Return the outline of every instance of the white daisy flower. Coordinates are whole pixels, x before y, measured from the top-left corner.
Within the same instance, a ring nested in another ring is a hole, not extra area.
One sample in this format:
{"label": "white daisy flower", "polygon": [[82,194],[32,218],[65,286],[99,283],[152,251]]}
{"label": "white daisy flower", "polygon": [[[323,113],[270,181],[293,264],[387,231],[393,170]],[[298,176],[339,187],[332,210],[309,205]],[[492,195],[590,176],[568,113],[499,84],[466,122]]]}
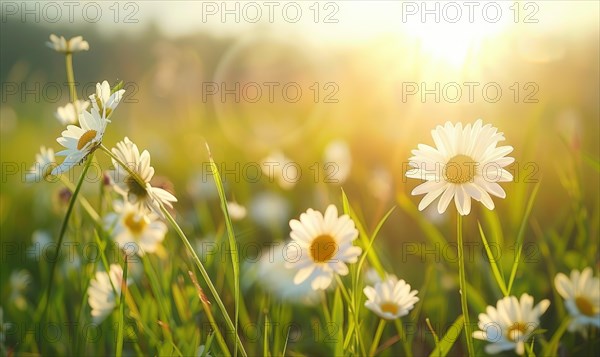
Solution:
{"label": "white daisy flower", "polygon": [[591,325],[600,328],[600,278],[591,276],[593,273],[592,268],[588,267],[582,271],[572,270],[569,277],[562,273],[557,274],[554,281],[556,289],[565,300],[565,305],[569,313],[573,318],[568,328],[571,332],[578,331],[587,337],[587,332],[586,327]]}
{"label": "white daisy flower", "polygon": [[40,153],[36,154],[36,161],[29,170],[26,174],[26,182],[39,182],[48,177],[51,173],[53,168],[57,166],[55,156],[54,150],[51,148],[47,148],[43,146],[40,149]]}
{"label": "white daisy flower", "polygon": [[261,165],[264,174],[268,176],[271,181],[276,181],[281,188],[288,190],[294,187],[300,178],[299,166],[286,156],[280,151],[275,151],[262,160]]}
{"label": "white daisy flower", "polygon": [[419,143],[417,151],[413,149],[409,164],[413,167],[405,173],[408,178],[427,180],[412,191],[412,195],[419,195],[426,194],[419,204],[419,210],[423,210],[439,197],[438,210],[439,214],[444,213],[453,197],[458,211],[462,215],[468,215],[471,210],[471,198],[481,202],[490,210],[494,209],[494,203],[489,194],[502,198],[506,196],[505,192],[497,182],[508,182],[513,180],[513,176],[503,168],[514,162],[514,158],[505,156],[514,150],[512,146],[497,146],[499,142],[505,140],[504,135],[489,124],[483,126],[482,121],[478,119],[473,125],[468,124],[463,128],[462,124],[453,125],[448,121],[444,127],[439,126],[431,132],[436,148]]}
{"label": "white daisy flower", "polygon": [[550,304],[550,300],[544,299],[534,307],[534,301],[533,297],[527,294],[523,294],[519,300],[514,296],[505,297],[497,302],[496,307],[488,306],[485,313],[480,313],[478,325],[480,331],[473,332],[472,336],[477,339],[492,342],[484,347],[487,354],[495,354],[502,351],[514,349],[518,355],[522,355],[525,350],[525,344],[539,324],[539,318],[546,311]]}
{"label": "white daisy flower", "polygon": [[112,113],[116,108],[122,99],[125,92],[125,90],[123,89],[118,90],[111,94],[111,88],[107,80],[96,84],[96,93],[89,96],[91,102],[93,106],[98,112],[102,113],[104,117],[109,118]]}
{"label": "white daisy flower", "polygon": [[62,36],[59,37],[54,34],[50,34],[50,41],[46,42],[48,46],[58,52],[67,53],[71,53],[89,50],[89,45],[87,41],[83,40],[82,36],[78,36],[67,40]]}
{"label": "white daisy flower", "polygon": [[90,285],[88,289],[88,302],[91,308],[91,313],[94,323],[99,324],[112,312],[117,305],[117,301],[120,297],[123,279],[123,272],[122,267],[116,264],[110,264],[110,272],[101,271],[97,271],[94,278],[90,281]]}
{"label": "white daisy flower", "polygon": [[52,170],[52,175],[56,175],[69,170],[74,166],[80,163],[101,144],[108,120],[101,116],[97,110],[92,109],[91,113],[86,111],[82,111],[79,116],[79,120],[80,126],[70,125],[62,132],[62,136],[56,141],[67,149],[56,153],[57,156],[66,156],[65,160],[58,166]]}
{"label": "white daisy flower", "polygon": [[231,219],[236,221],[241,220],[245,218],[247,214],[247,209],[243,206],[235,202],[229,201],[227,204],[228,211]]}
{"label": "white daisy flower", "polygon": [[398,280],[394,275],[389,275],[383,280],[376,283],[374,287],[370,286],[365,287],[363,291],[368,300],[365,302],[365,306],[383,319],[392,320],[407,315],[414,307],[419,300],[417,296],[418,290],[411,290],[411,286],[403,280]]}
{"label": "white daisy flower", "polygon": [[310,209],[300,215],[300,220],[292,219],[289,223],[291,230],[290,236],[293,240],[290,244],[295,245],[299,250],[299,257],[295,259],[288,259],[286,266],[298,270],[294,278],[294,283],[299,284],[308,279],[314,290],[325,289],[329,286],[335,274],[347,275],[349,270],[346,263],[355,263],[363,249],[352,244],[358,235],[355,225],[348,215],[339,216],[336,206],[330,204],[324,215],[320,212]]}
{"label": "white daisy flower", "polygon": [[23,269],[17,271],[13,271],[10,276],[10,282],[11,292],[9,300],[13,302],[18,309],[23,310],[27,309],[27,301],[24,294],[28,287],[31,283],[31,275],[27,270]]}
{"label": "white daisy flower", "polygon": [[[285,242],[276,242],[264,249],[260,251],[258,256],[249,258],[245,263],[243,271],[245,273],[243,281],[249,286],[255,282],[259,284],[263,289],[276,299],[290,303],[309,305],[313,305],[320,301],[322,296],[319,292],[312,289],[310,281],[306,280],[299,284],[293,283],[295,271],[286,268],[287,261],[294,259],[299,251],[295,245],[288,245],[289,241]],[[252,261],[252,258],[258,259],[258,261]]]}
{"label": "white daisy flower", "polygon": [[55,116],[59,121],[62,125],[76,124],[78,120],[80,113],[88,108],[90,103],[89,101],[78,100],[73,103],[69,103],[64,106],[58,108],[56,112],[55,111]]}
{"label": "white daisy flower", "polygon": [[325,182],[341,184],[345,182],[350,174],[352,166],[352,156],[349,147],[345,141],[341,140],[336,140],[329,143],[325,149],[324,156]]}
{"label": "white daisy flower", "polygon": [[115,169],[112,176],[115,184],[114,189],[132,204],[136,204],[144,207],[157,213],[162,217],[159,202],[172,209],[172,202],[177,202],[177,199],[170,193],[163,189],[151,186],[150,182],[154,174],[154,169],[150,164],[150,153],[145,149],[140,155],[137,145],[132,142],[127,136],[123,141],[117,143],[115,148],[112,149],[112,153],[116,156],[141,178],[145,183],[145,187],[141,186],[116,160],[112,160]]}
{"label": "white daisy flower", "polygon": [[137,206],[132,205],[128,202],[116,201],[114,204],[114,209],[116,213],[110,213],[105,218],[109,228],[113,228],[113,232],[114,240],[118,243],[120,247],[128,252],[135,252],[141,257],[146,253],[155,253],[163,240],[167,232],[167,227],[165,223],[159,220],[158,216],[152,212],[147,212],[144,210],[139,210]]}

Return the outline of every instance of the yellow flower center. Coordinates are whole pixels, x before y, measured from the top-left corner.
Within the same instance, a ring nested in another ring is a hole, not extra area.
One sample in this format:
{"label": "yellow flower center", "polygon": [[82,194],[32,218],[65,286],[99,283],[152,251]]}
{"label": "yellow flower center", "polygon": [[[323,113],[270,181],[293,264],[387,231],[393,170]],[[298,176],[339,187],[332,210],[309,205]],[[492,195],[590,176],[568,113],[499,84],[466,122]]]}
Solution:
{"label": "yellow flower center", "polygon": [[575,303],[579,311],[580,312],[585,315],[590,317],[595,315],[594,307],[592,303],[585,297],[579,296],[575,298]]}
{"label": "yellow flower center", "polygon": [[313,260],[318,263],[323,263],[329,261],[333,257],[336,252],[338,247],[336,242],[334,238],[328,234],[324,234],[319,236],[314,239],[310,246],[310,253]]}
{"label": "yellow flower center", "polygon": [[525,335],[527,331],[527,325],[524,323],[520,322],[516,322],[509,328],[507,332],[507,336],[508,340],[514,342],[519,340],[523,338]]}
{"label": "yellow flower center", "polygon": [[146,188],[140,185],[135,178],[131,176],[127,176],[125,180],[125,184],[126,184],[128,188],[130,193],[134,195],[139,199],[143,199],[147,196],[147,192]]}
{"label": "yellow flower center", "polygon": [[96,137],[97,132],[94,130],[88,130],[80,137],[77,143],[77,150],[81,150],[82,149],[90,142]]}
{"label": "yellow flower center", "polygon": [[397,314],[398,310],[398,305],[391,302],[384,302],[380,304],[380,308],[382,311],[383,312],[387,312],[393,315]]}
{"label": "yellow flower center", "polygon": [[130,212],[125,216],[124,223],[127,227],[132,233],[137,234],[141,233],[145,228],[147,224],[148,223],[144,220],[143,216],[139,216],[134,212]]}
{"label": "yellow flower center", "polygon": [[444,173],[445,180],[452,183],[459,184],[467,183],[472,181],[475,175],[475,169],[476,163],[471,157],[464,155],[460,154],[451,158],[448,162],[444,168]]}

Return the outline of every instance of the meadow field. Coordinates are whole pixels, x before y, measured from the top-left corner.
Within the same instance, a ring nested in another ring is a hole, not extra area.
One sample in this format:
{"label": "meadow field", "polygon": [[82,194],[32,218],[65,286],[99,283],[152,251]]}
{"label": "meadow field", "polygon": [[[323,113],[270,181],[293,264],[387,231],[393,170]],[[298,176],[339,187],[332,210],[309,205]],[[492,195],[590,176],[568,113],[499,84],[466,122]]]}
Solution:
{"label": "meadow field", "polygon": [[219,2],[193,1],[1,2],[0,217],[0,356],[373,356],[474,356],[485,355],[591,356],[600,352],[600,134],[600,4],[590,1],[479,1],[469,2],[353,1]]}

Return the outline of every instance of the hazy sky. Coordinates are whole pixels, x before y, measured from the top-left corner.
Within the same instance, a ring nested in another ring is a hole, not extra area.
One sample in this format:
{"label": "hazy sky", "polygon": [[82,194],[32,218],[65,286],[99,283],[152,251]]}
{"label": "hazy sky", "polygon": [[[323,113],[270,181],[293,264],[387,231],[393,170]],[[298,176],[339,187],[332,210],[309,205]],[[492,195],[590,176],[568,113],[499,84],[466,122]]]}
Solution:
{"label": "hazy sky", "polygon": [[92,22],[101,27],[102,32],[110,35],[124,32],[133,33],[143,31],[151,22],[156,22],[167,36],[176,36],[201,30],[224,35],[241,34],[263,26],[284,35],[303,35],[306,39],[326,43],[333,41],[337,43],[361,40],[384,34],[410,34],[427,32],[447,36],[470,34],[486,35],[521,26],[526,31],[591,31],[598,32],[598,20],[599,6],[597,1],[442,1],[321,1],[193,1],[109,1],[72,2],[66,1],[27,3],[19,1],[2,1],[2,22],[8,19],[23,19],[30,22],[35,21],[50,27],[55,24]]}

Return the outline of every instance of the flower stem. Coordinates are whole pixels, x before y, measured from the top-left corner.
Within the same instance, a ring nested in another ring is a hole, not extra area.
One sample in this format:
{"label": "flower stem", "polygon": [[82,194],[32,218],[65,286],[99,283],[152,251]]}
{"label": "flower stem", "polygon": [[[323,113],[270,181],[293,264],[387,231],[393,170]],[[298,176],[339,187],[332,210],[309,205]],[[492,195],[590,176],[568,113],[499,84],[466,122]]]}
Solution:
{"label": "flower stem", "polygon": [[398,333],[400,337],[402,342],[402,346],[407,357],[411,357],[413,356],[411,347],[410,346],[405,332],[403,326],[402,322],[400,319],[396,319],[394,322]]}
{"label": "flower stem", "polygon": [[216,322],[212,313],[209,302],[206,298],[202,289],[197,281],[195,274],[191,271],[188,271],[190,277],[197,290],[201,303],[203,309],[214,331],[217,342],[221,348],[222,352],[226,355],[232,355],[223,337],[219,327]]}
{"label": "flower stem", "polygon": [[75,103],[77,100],[77,95],[75,87],[75,83],[74,76],[72,60],[72,53],[66,53],[65,57],[66,63],[66,68],[67,80],[69,88],[70,94],[71,102]]}
{"label": "flower stem", "polygon": [[[78,197],[79,202],[88,214],[88,215],[94,222],[97,226],[101,227],[102,222],[99,215],[93,208],[89,202],[85,197],[81,196],[82,197]],[[75,186],[63,175],[59,176],[60,182],[64,184],[67,189],[73,193],[75,190]]]}
{"label": "flower stem", "polygon": [[457,215],[457,235],[459,275],[460,296],[462,312],[464,317],[464,327],[468,353],[471,357],[475,355],[474,352],[468,308],[467,297],[467,289],[465,269],[465,262],[463,246],[462,217],[459,212]]}
{"label": "flower stem", "polygon": [[[242,356],[246,357],[247,355],[236,329],[217,291],[204,266],[198,257],[189,240],[185,234],[172,216],[159,200],[159,204],[161,211],[166,219],[171,225],[183,242],[186,248],[192,257],[192,259],[198,268],[201,274],[223,315],[229,329],[235,333],[236,342],[240,350]],[[129,175],[139,183],[142,187],[146,187],[146,183],[140,176],[102,144],[101,143],[100,149],[106,153],[122,167],[126,170]]]}
{"label": "flower stem", "polygon": [[[124,264],[122,280],[121,285],[121,290],[119,306],[118,327],[116,344],[116,349],[115,353],[116,357],[122,357],[123,345],[124,324],[125,306],[125,299],[127,292],[127,277],[128,271],[127,254],[125,254],[124,260]],[[109,280],[111,280],[110,275],[109,276]]]}
{"label": "flower stem", "polygon": [[374,355],[377,348],[386,324],[386,320],[384,319],[380,319],[378,326],[376,331],[368,354],[369,356],[373,356]]}
{"label": "flower stem", "polygon": [[44,305],[44,309],[41,316],[47,321],[48,315],[47,317],[49,303],[53,285],[53,281],[56,268],[60,254],[60,250],[70,217],[84,180],[93,158],[93,152],[89,156],[81,173],[68,205],[67,211],[61,225],[56,250],[53,259],[48,280],[48,285],[45,296],[46,299]]}

